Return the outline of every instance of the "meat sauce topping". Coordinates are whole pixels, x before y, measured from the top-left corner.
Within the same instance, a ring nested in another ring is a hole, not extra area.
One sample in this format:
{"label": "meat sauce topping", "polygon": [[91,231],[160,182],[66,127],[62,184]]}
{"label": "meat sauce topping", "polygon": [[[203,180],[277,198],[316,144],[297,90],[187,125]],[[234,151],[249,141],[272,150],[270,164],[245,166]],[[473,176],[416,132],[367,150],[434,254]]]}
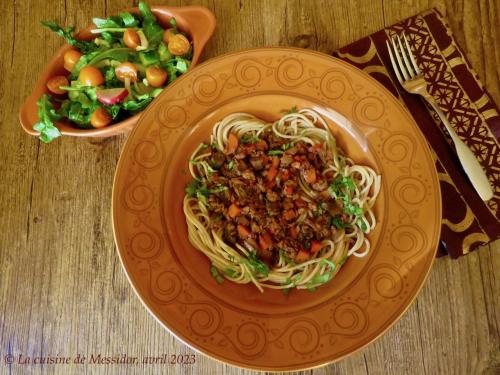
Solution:
{"label": "meat sauce topping", "polygon": [[[208,161],[210,174],[205,182],[194,181],[187,189],[188,194],[195,195],[206,203],[210,218],[211,229],[222,233],[224,241],[233,246],[239,243],[250,251],[255,251],[257,256],[270,266],[276,266],[281,256],[290,261],[298,263],[306,261],[324,246],[321,241],[333,238],[338,228],[348,226],[346,209],[353,209],[335,195],[335,187],[339,182],[332,171],[324,172],[333,162],[333,157],[325,149],[323,144],[310,145],[302,141],[291,143],[276,135],[269,129],[256,136],[243,136],[240,140],[234,133],[230,133],[226,149],[220,151],[213,145],[205,145],[204,153],[210,153],[204,160]],[[301,188],[301,184],[316,194],[313,199]],[[347,181],[339,183],[355,186],[352,181]]]}

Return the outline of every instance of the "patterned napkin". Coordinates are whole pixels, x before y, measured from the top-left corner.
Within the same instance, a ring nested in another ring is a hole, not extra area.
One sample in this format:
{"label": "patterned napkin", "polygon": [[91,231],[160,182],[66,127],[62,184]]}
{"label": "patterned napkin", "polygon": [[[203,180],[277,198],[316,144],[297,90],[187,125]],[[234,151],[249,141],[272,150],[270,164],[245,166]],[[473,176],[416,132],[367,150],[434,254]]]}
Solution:
{"label": "patterned napkin", "polygon": [[[442,191],[443,212],[440,255],[448,254],[454,258],[464,255],[480,246],[500,238],[500,116],[497,108],[457,44],[445,19],[437,10],[430,10],[384,29],[336,51],[334,55],[365,71],[380,82],[406,106],[425,136],[434,154]],[[461,167],[450,139],[436,113],[419,96],[409,94],[402,89],[393,73],[386,46],[386,40],[394,35],[405,32],[419,65],[427,81],[430,94],[434,97],[460,137],[472,150],[487,173],[496,195],[488,202],[483,202],[476,193]]]}

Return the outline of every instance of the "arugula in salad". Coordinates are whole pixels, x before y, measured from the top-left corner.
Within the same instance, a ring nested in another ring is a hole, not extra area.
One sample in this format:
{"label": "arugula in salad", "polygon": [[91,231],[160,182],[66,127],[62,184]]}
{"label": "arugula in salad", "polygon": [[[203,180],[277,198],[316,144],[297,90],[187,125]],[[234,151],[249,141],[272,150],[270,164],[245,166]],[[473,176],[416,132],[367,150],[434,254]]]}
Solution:
{"label": "arugula in salad", "polygon": [[53,76],[46,84],[50,94],[43,95],[38,102],[39,121],[33,128],[40,132],[40,139],[44,142],[49,142],[62,135],[53,122],[65,118],[69,120],[78,128],[100,128],[115,123],[143,110],[157,96],[161,93],[164,87],[187,71],[191,63],[193,50],[186,34],[178,30],[176,20],[171,17],[169,28],[163,29],[147,4],[141,1],[138,6],[140,14],[123,13],[106,19],[94,18],[93,22],[97,27],[90,32],[96,37],[89,41],[78,40],[73,34],[73,27],[64,28],[53,22],[45,21],[41,23],[62,37],[73,47],[64,54],[64,66],[69,75]]}

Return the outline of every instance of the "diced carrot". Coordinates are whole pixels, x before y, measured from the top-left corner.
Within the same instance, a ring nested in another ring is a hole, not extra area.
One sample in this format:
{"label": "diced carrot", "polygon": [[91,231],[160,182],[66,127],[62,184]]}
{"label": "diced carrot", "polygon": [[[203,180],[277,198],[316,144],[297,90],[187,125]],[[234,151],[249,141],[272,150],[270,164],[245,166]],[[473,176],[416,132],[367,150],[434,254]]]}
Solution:
{"label": "diced carrot", "polygon": [[311,184],[316,182],[316,172],[314,168],[310,168],[304,171],[303,172],[304,179],[305,179],[307,183]]}
{"label": "diced carrot", "polygon": [[266,176],[268,181],[273,181],[276,177],[278,173],[278,169],[272,166],[267,172],[267,174]]}
{"label": "diced carrot", "polygon": [[290,236],[294,239],[296,239],[298,236],[298,232],[297,227],[293,226],[289,228]]}
{"label": "diced carrot", "polygon": [[293,193],[293,187],[289,186],[286,186],[284,192],[285,190],[285,194],[288,196],[291,196]]}
{"label": "diced carrot", "polygon": [[266,232],[265,232],[259,236],[259,245],[261,249],[266,250],[270,250],[273,246],[273,244],[271,236]]}
{"label": "diced carrot", "polygon": [[228,141],[225,153],[228,155],[234,154],[239,145],[239,140],[235,133],[230,132],[228,137]]}
{"label": "diced carrot", "polygon": [[310,258],[310,254],[306,251],[304,250],[300,250],[296,255],[294,260],[296,261],[294,262],[300,263],[306,261]]}
{"label": "diced carrot", "polygon": [[244,239],[250,237],[251,233],[250,229],[247,227],[241,224],[238,224],[237,227],[238,234]]}
{"label": "diced carrot", "polygon": [[232,218],[235,218],[241,214],[241,209],[234,203],[230,205],[228,209],[228,216]]}
{"label": "diced carrot", "polygon": [[256,146],[257,150],[263,150],[263,151],[268,149],[268,147],[267,143],[263,140],[259,140],[259,141],[255,143],[255,148]]}
{"label": "diced carrot", "polygon": [[280,159],[277,157],[272,157],[272,168],[276,168],[277,169],[280,163]]}
{"label": "diced carrot", "polygon": [[325,246],[322,242],[318,241],[312,241],[310,249],[310,251],[313,255]]}
{"label": "diced carrot", "polygon": [[291,220],[295,218],[296,216],[296,214],[294,210],[292,209],[288,209],[290,210],[286,210],[283,214],[284,219],[287,220]]}

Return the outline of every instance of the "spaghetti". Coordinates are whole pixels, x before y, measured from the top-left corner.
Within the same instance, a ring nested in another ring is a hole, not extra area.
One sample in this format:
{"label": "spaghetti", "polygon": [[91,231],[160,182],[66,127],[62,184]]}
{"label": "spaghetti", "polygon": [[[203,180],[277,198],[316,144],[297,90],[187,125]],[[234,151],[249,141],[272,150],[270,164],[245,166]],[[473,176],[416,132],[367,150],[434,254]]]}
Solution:
{"label": "spaghetti", "polygon": [[370,242],[366,235],[376,227],[376,219],[372,210],[380,189],[381,177],[370,167],[357,165],[338,148],[334,137],[323,118],[312,109],[302,109],[285,115],[273,123],[268,123],[248,113],[235,113],[227,116],[214,125],[210,145],[202,144],[194,151],[188,169],[195,180],[187,187],[183,207],[187,223],[190,242],[210,259],[212,276],[220,283],[225,278],[236,283],[253,283],[262,292],[266,288],[288,290],[292,288],[314,290],[334,277],[349,256],[364,257],[370,252]]}

